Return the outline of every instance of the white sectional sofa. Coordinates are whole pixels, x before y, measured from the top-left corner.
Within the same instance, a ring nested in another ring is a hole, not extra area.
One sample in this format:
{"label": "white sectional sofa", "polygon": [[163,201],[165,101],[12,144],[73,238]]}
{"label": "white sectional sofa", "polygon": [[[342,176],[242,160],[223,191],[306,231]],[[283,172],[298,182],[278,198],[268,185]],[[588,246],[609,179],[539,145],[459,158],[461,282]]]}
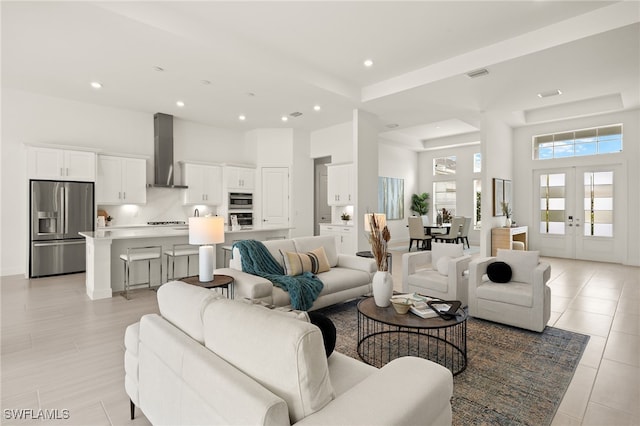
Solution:
{"label": "white sectional sofa", "polygon": [[[325,286],[310,310],[314,310],[371,293],[371,282],[376,269],[376,265],[373,259],[338,253],[336,240],[334,236],[312,236],[281,240],[263,241],[266,247],[279,264],[283,266],[283,261],[280,251],[306,253],[323,246],[331,267],[329,271],[316,274]],[[274,285],[267,279],[243,272],[239,250],[234,248],[229,268],[216,269],[215,273],[233,276],[235,298],[247,298],[257,300],[278,306],[290,306],[289,294],[285,291]]]}
{"label": "white sectional sofa", "polygon": [[222,298],[215,292],[180,282],[169,282],[158,289],[159,314],[144,315],[139,322],[128,327],[125,334],[125,388],[132,401],[153,425],[442,425],[451,424],[451,399],[454,381],[449,370],[433,362],[421,358],[407,357],[396,359],[379,370],[335,351],[326,358],[321,331],[307,320],[306,313],[299,314],[285,313],[240,301]]}

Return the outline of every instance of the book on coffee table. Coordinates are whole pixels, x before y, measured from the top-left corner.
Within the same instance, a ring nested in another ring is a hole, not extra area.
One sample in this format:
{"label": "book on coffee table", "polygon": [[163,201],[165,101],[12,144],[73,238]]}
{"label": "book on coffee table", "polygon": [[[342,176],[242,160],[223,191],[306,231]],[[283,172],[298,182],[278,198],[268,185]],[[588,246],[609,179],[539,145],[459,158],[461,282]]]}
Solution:
{"label": "book on coffee table", "polygon": [[427,302],[414,302],[412,306],[408,309],[414,314],[422,318],[433,318],[438,316],[438,313],[432,309],[428,306]]}

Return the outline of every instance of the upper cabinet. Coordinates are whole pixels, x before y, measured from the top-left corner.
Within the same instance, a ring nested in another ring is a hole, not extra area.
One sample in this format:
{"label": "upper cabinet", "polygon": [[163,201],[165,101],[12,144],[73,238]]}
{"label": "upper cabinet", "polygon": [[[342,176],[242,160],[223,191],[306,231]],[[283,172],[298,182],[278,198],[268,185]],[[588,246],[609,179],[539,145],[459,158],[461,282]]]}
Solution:
{"label": "upper cabinet", "polygon": [[98,155],[98,174],[96,184],[96,204],[146,204],[146,159],[103,155]]}
{"label": "upper cabinet", "polygon": [[341,164],[337,165],[329,165],[327,168],[328,172],[327,181],[327,186],[328,204],[333,206],[352,205],[355,201],[353,186],[354,186],[353,171],[353,164]]}
{"label": "upper cabinet", "polygon": [[255,184],[255,169],[251,168],[230,166],[226,166],[225,168],[227,187],[227,189],[254,190]]}
{"label": "upper cabinet", "polygon": [[96,154],[92,152],[39,147],[28,147],[28,171],[29,178],[34,179],[66,180],[73,181],[90,181],[92,182],[96,180]]}
{"label": "upper cabinet", "polygon": [[182,163],[183,184],[188,186],[185,192],[184,204],[218,205],[222,204],[222,166],[209,165],[189,163]]}

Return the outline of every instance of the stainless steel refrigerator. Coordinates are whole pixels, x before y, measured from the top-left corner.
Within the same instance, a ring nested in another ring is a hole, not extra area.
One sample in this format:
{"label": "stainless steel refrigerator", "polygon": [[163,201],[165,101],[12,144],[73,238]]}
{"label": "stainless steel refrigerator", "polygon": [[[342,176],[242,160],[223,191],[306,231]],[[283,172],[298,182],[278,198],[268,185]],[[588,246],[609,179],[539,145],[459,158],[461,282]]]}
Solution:
{"label": "stainless steel refrigerator", "polygon": [[80,236],[79,232],[94,230],[94,184],[90,182],[73,182],[30,180],[30,209],[31,213],[30,230],[30,277],[37,277],[72,273],[86,271],[85,238]]}

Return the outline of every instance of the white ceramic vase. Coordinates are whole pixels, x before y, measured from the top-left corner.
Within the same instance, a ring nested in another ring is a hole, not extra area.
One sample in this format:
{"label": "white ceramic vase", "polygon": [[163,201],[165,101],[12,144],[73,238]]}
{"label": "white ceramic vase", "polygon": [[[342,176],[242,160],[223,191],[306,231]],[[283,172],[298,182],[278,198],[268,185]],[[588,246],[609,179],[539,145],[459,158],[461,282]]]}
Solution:
{"label": "white ceramic vase", "polygon": [[387,271],[377,271],[374,275],[372,282],[372,288],[375,304],[380,307],[386,307],[390,305],[390,300],[393,294],[393,282],[392,275]]}
{"label": "white ceramic vase", "polygon": [[505,227],[511,227],[512,222],[511,218],[506,218],[505,221]]}

